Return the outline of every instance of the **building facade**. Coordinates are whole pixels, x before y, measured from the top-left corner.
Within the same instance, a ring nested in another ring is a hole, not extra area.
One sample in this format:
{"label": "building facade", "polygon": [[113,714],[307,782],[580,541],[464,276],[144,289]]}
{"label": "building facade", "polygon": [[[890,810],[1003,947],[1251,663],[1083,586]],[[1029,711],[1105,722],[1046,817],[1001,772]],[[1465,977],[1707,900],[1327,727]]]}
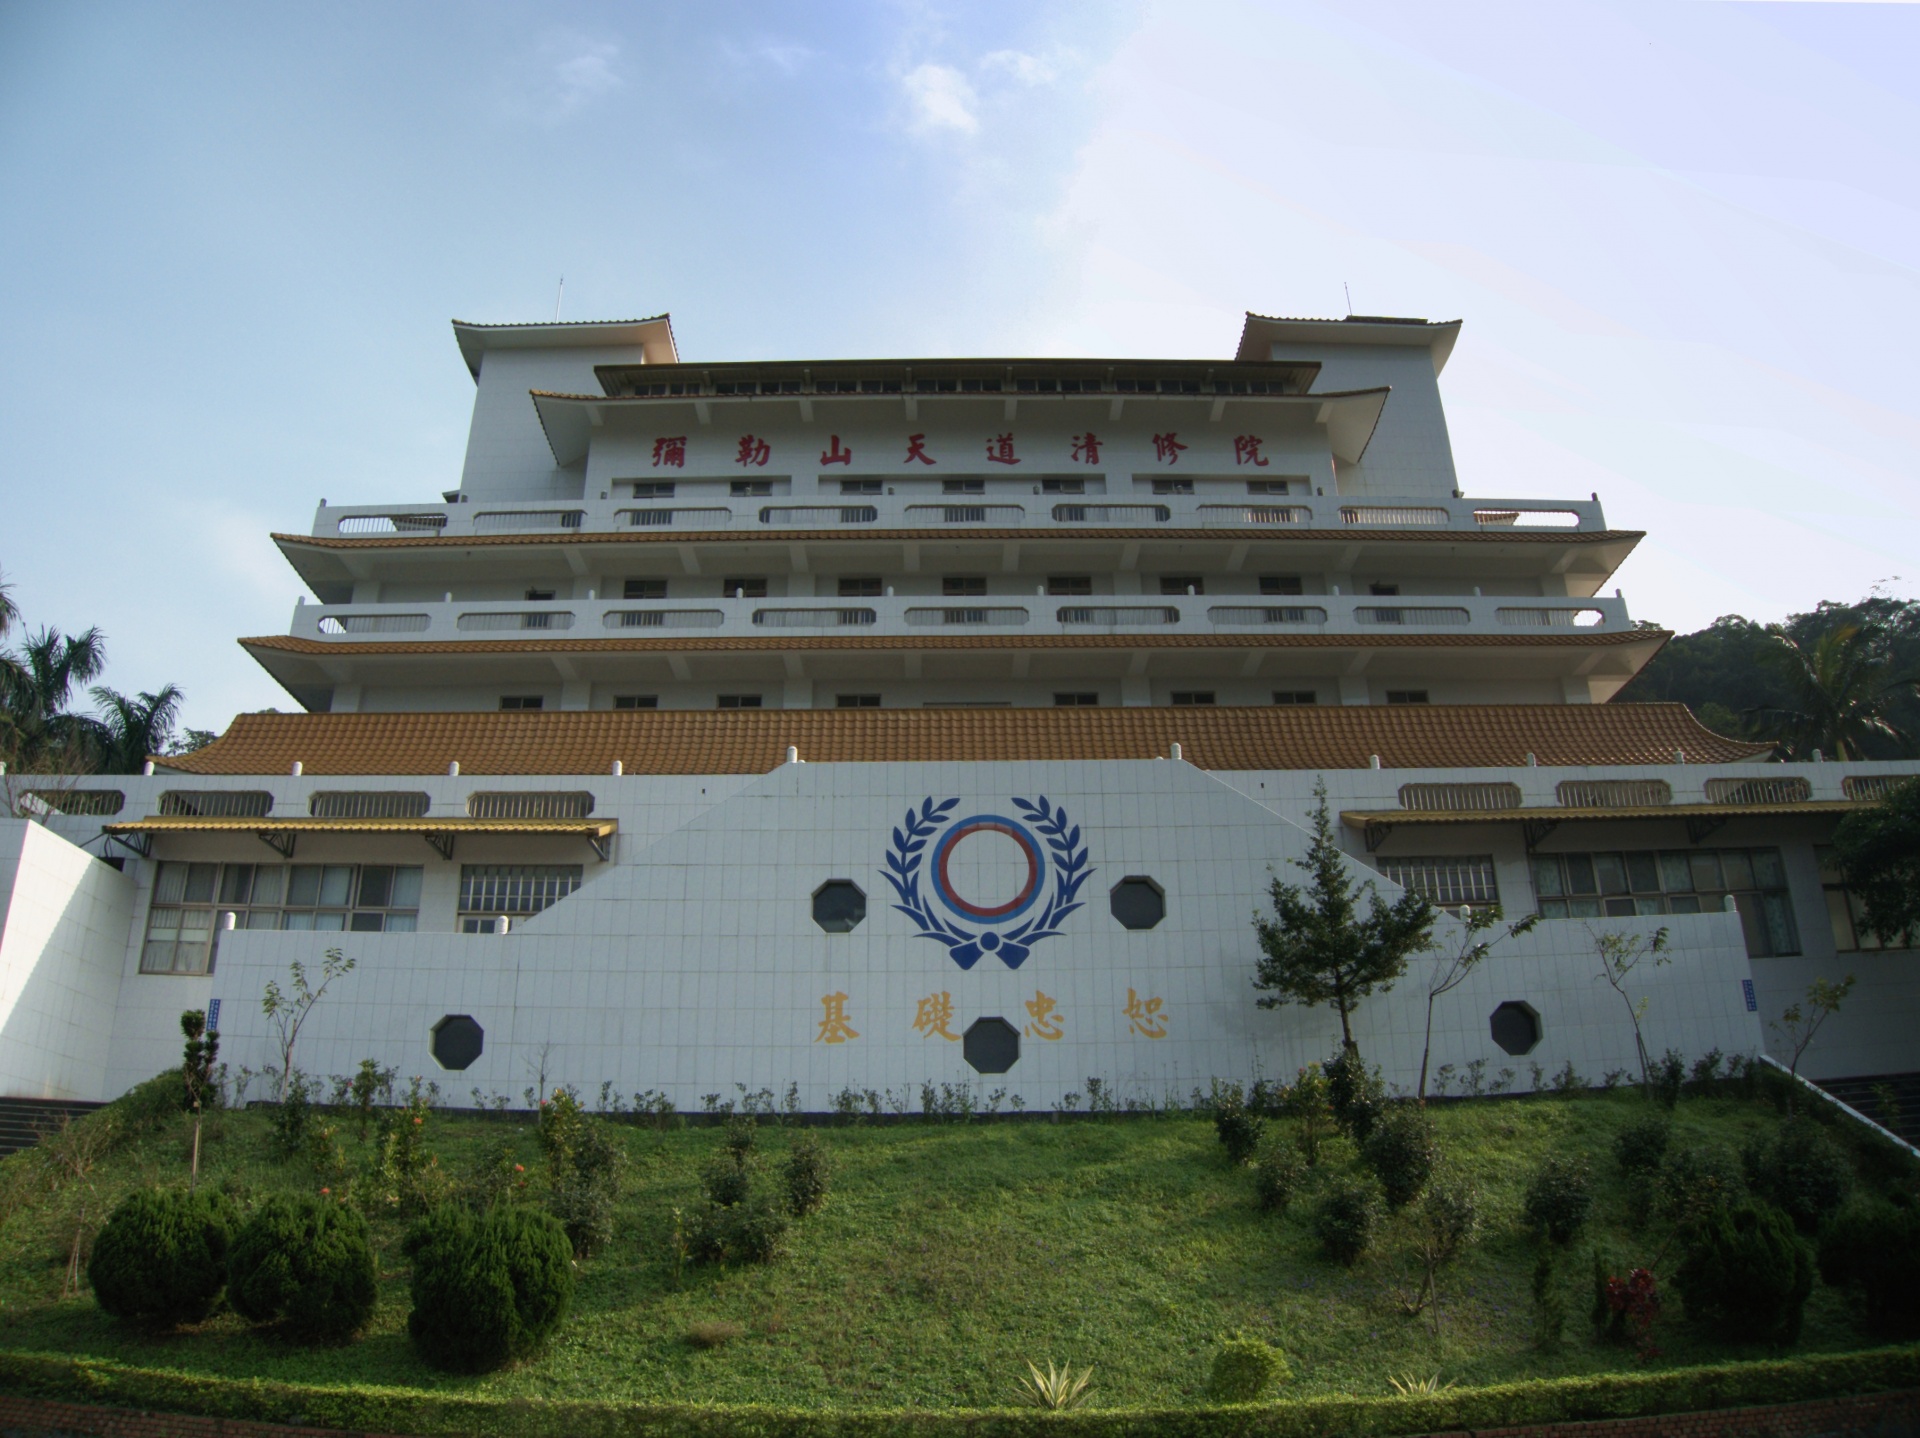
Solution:
{"label": "building facade", "polygon": [[[0,948],[0,1081],[16,1093],[107,1097],[177,1060],[179,1011],[217,1003],[225,1056],[256,1071],[278,1060],[259,1002],[267,982],[336,948],[356,959],[303,1028],[295,1065],[329,1075],[370,1057],[484,1102],[556,1081],[697,1107],[704,1094],[773,1089],[820,1110],[851,1089],[917,1103],[921,1085],[967,1085],[1046,1108],[1102,1093],[1160,1103],[1219,1077],[1283,1076],[1330,1051],[1339,1026],[1327,1012],[1255,1007],[1252,918],[1275,878],[1294,880],[1321,792],[1357,873],[1439,902],[1543,916],[1433,1007],[1432,1064],[1452,1084],[1527,1086],[1569,1064],[1588,1081],[1636,1065],[1632,1025],[1594,955],[1601,932],[1670,933],[1672,961],[1642,969],[1650,1047],[1751,1053],[1813,977],[1856,973],[1860,987],[1802,1067],[1832,1077],[1916,1069],[1913,954],[1873,947],[1823,851],[1837,818],[1920,769],[1915,763],[1787,764],[1703,729],[1679,706],[1607,703],[1669,636],[1634,623],[1610,578],[1642,535],[1608,527],[1597,500],[1469,499],[1454,468],[1438,382],[1460,326],[1398,319],[1249,319],[1231,361],[929,360],[684,364],[666,322],[455,327],[478,390],[462,479],[435,504],[319,507],[309,534],[274,537],[307,588],[287,634],[240,640],[307,712],[241,716],[214,745],[123,781],[11,778],[0,865],[11,884]],[[1427,1043],[1427,958],[1359,1011],[1355,1035],[1392,1081],[1411,1086]]]}

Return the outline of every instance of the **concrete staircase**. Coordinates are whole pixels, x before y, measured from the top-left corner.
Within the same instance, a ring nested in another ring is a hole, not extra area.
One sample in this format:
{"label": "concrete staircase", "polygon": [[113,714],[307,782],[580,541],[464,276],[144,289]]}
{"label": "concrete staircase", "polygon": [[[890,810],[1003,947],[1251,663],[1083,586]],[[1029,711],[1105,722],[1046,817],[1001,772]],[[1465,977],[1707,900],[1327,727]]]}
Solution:
{"label": "concrete staircase", "polygon": [[[1818,1080],[1819,1087],[1898,1135],[1908,1143],[1920,1146],[1920,1072]],[[1896,1122],[1893,1115],[1884,1112],[1880,1094],[1875,1091],[1883,1085],[1892,1091],[1899,1110]]]}
{"label": "concrete staircase", "polygon": [[45,1134],[56,1131],[66,1122],[102,1107],[102,1103],[86,1101],[0,1097],[0,1158],[37,1144]]}

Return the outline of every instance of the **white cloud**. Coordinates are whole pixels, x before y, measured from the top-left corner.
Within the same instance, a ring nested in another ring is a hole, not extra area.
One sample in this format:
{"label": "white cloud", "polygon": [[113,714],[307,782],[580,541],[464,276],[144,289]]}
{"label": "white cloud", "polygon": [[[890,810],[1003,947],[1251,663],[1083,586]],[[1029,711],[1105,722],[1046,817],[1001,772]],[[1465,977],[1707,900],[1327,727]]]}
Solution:
{"label": "white cloud", "polygon": [[1003,72],[1020,83],[1035,86],[1051,83],[1059,75],[1056,66],[1038,57],[1016,50],[991,51],[980,60],[980,69],[989,72]]}
{"label": "white cloud", "polygon": [[557,89],[556,107],[558,119],[574,113],[605,93],[620,86],[622,80],[613,67],[620,47],[612,42],[582,42],[575,38],[563,48],[570,50],[552,66],[552,76]]}
{"label": "white cloud", "polygon": [[973,135],[980,128],[975,109],[977,99],[974,90],[963,74],[952,67],[929,63],[924,63],[903,75],[902,84],[914,109],[914,128],[922,132],[944,130]]}
{"label": "white cloud", "polygon": [[504,115],[514,120],[548,126],[563,123],[622,86],[623,80],[617,64],[621,47],[615,42],[595,39],[573,31],[557,31],[513,59],[509,72],[502,77],[501,109]]}

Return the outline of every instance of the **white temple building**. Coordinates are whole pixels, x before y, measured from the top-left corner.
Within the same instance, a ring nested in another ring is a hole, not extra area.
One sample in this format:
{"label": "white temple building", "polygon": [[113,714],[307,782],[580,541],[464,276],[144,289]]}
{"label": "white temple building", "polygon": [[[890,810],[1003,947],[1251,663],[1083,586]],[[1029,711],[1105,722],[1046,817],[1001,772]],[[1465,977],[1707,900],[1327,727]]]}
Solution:
{"label": "white temple building", "polygon": [[[273,536],[306,589],[287,634],[240,639],[305,713],[241,715],[213,745],[130,778],[9,777],[0,849],[0,1095],[104,1099],[178,1061],[180,1011],[217,1005],[225,1059],[258,1070],[277,1060],[260,1006],[265,983],[338,947],[357,961],[313,1010],[293,1062],[323,1076],[370,1058],[434,1080],[452,1101],[520,1096],[535,1078],[699,1106],[703,1095],[795,1085],[811,1111],[844,1093],[967,1084],[1049,1109],[1099,1086],[1133,1103],[1180,1099],[1212,1078],[1284,1077],[1331,1052],[1339,1025],[1329,1011],[1255,1007],[1253,913],[1302,853],[1320,784],[1356,868],[1439,902],[1544,916],[1436,1005],[1433,1060],[1458,1082],[1635,1068],[1633,1031],[1593,952],[1599,932],[1669,930],[1672,962],[1643,971],[1650,1048],[1751,1053],[1778,1042],[1766,1026],[1819,975],[1860,980],[1801,1068],[1823,1078],[1920,1070],[1920,995],[1909,952],[1876,948],[1822,851],[1839,816],[1919,771],[1919,763],[1787,764],[1702,728],[1681,706],[1608,703],[1670,636],[1635,623],[1611,578],[1642,536],[1607,524],[1599,500],[1470,498],[1453,462],[1439,382],[1461,326],[1402,319],[1289,320],[1250,316],[1230,360],[959,359],[696,364],[680,361],[668,321],[454,327],[477,390],[463,474],[431,503],[320,505],[308,533]],[[1414,1083],[1424,1037],[1427,959],[1358,1011],[1355,1036],[1393,1083]]]}

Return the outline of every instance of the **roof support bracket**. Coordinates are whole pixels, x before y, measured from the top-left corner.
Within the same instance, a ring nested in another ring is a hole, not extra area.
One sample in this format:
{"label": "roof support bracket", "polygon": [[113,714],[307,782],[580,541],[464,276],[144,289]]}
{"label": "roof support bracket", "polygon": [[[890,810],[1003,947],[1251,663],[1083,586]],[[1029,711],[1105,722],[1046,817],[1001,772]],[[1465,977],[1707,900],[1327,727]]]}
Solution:
{"label": "roof support bracket", "polygon": [[1542,841],[1556,829],[1560,821],[1552,818],[1528,819],[1523,821],[1523,831],[1525,847],[1529,854],[1533,853]]}
{"label": "roof support bracket", "polygon": [[442,859],[450,862],[452,859],[456,836],[450,832],[425,831],[421,836],[429,846],[439,853]]}
{"label": "roof support bracket", "polygon": [[123,835],[110,832],[103,828],[103,833],[109,839],[143,858],[152,859],[152,845],[151,836],[146,834]]}
{"label": "roof support bracket", "polygon": [[1727,816],[1688,816],[1685,821],[1689,842],[1698,845],[1727,823]]}
{"label": "roof support bracket", "polygon": [[588,839],[601,863],[610,862],[613,839],[612,834],[588,834]]}
{"label": "roof support bracket", "polygon": [[294,856],[297,834],[291,831],[256,830],[256,838],[289,860]]}
{"label": "roof support bracket", "polygon": [[1391,832],[1393,827],[1390,823],[1386,823],[1369,820],[1364,827],[1363,834],[1366,850],[1370,853],[1377,852]]}

